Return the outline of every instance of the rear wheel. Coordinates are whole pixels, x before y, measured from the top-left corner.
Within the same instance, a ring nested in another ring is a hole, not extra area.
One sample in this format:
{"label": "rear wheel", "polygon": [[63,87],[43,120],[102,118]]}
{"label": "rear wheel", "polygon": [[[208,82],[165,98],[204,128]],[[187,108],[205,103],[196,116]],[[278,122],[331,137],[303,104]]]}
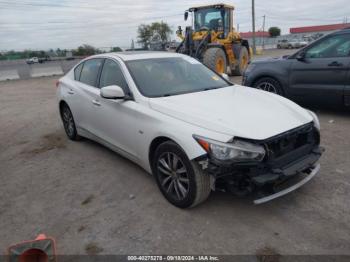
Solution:
{"label": "rear wheel", "polygon": [[203,62],[203,63],[211,69],[215,71],[220,74],[227,73],[227,61],[225,53],[221,48],[216,48],[212,47],[214,48],[210,48],[204,53]]}
{"label": "rear wheel", "polygon": [[76,141],[80,139],[80,137],[77,133],[77,131],[73,116],[71,111],[68,105],[64,104],[61,108],[61,116],[65,131],[69,139]]}
{"label": "rear wheel", "polygon": [[170,141],[162,144],[156,149],[155,156],[153,160],[153,172],[159,188],[165,198],[174,205],[180,208],[187,208],[196,206],[207,199],[211,191],[210,184],[210,178],[200,170],[198,164],[190,161],[185,153],[178,145]]}
{"label": "rear wheel", "polygon": [[254,83],[253,87],[261,90],[273,93],[280,95],[283,95],[283,90],[281,84],[276,80],[272,78],[268,77],[265,77],[260,79]]}
{"label": "rear wheel", "polygon": [[247,48],[242,46],[240,50],[238,65],[237,64],[234,70],[233,69],[232,75],[236,76],[240,76],[243,75],[244,71],[247,67],[249,62],[249,53],[247,49]]}

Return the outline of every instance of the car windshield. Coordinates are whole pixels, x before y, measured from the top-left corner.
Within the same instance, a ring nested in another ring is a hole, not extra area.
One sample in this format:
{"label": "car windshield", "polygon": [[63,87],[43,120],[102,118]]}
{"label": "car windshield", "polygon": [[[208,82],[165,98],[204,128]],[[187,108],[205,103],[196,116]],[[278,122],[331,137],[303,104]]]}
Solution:
{"label": "car windshield", "polygon": [[169,96],[204,91],[230,86],[230,84],[215,73],[196,60],[191,58],[171,57],[173,58],[160,58],[136,60],[125,62],[140,92],[147,97],[156,97]]}

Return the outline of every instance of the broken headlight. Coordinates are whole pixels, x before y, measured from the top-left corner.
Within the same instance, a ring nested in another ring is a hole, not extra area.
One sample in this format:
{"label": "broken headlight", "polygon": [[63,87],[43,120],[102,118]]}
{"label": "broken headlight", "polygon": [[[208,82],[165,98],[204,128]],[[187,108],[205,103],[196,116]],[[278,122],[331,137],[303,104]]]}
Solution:
{"label": "broken headlight", "polygon": [[263,146],[253,144],[245,141],[239,140],[233,140],[233,142],[228,143],[224,143],[206,138],[194,135],[194,137],[196,140],[209,155],[218,160],[223,161],[241,162],[262,161],[265,155],[265,150]]}

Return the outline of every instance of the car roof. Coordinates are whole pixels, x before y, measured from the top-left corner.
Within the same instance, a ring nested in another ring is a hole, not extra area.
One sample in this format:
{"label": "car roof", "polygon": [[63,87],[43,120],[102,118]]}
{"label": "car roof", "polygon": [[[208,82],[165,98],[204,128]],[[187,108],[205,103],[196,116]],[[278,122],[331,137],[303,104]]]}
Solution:
{"label": "car roof", "polygon": [[90,58],[95,57],[93,58],[102,57],[106,57],[106,56],[119,58],[125,61],[138,60],[146,59],[159,58],[181,57],[184,57],[184,55],[172,52],[156,51],[124,51],[122,52],[118,52],[106,53],[98,55],[93,56]]}

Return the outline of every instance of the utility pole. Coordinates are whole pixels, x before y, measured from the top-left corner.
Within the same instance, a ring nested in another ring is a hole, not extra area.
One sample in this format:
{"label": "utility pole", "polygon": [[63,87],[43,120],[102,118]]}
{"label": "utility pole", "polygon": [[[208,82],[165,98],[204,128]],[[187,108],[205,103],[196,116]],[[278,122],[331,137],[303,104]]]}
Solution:
{"label": "utility pole", "polygon": [[255,27],[255,0],[252,0],[252,25],[253,41],[253,54],[256,55],[256,42]]}
{"label": "utility pole", "polygon": [[264,15],[263,18],[263,39],[262,48],[264,51],[265,45],[265,23],[266,15]]}

